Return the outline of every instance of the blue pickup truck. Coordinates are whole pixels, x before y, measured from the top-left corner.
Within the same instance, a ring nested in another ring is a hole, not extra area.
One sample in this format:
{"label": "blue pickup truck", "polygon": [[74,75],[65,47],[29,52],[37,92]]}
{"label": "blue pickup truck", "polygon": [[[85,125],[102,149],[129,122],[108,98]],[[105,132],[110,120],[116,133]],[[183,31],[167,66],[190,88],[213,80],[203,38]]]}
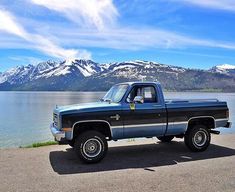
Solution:
{"label": "blue pickup truck", "polygon": [[155,82],[127,82],[114,85],[105,95],[100,101],[92,103],[80,104],[67,106],[55,107],[53,115],[53,122],[50,128],[55,140],[61,143],[66,143],[73,147],[78,156],[83,162],[90,163],[94,163],[100,161],[105,157],[108,147],[107,141],[112,140],[117,140],[129,138],[144,137],[156,137],[163,142],[170,142],[174,137],[183,138],[187,147],[192,151],[198,152],[206,150],[210,143],[211,138],[210,133],[220,133],[214,129],[220,127],[231,127],[229,120],[229,110],[226,102],[222,102],[215,99],[199,100],[165,100],[163,94],[160,84]]}

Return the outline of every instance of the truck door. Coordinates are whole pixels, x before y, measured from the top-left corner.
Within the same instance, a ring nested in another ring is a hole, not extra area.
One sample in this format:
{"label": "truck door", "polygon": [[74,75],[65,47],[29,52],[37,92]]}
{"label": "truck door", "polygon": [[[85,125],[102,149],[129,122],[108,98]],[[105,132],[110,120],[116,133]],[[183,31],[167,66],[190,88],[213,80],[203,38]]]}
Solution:
{"label": "truck door", "polygon": [[[127,97],[123,106],[124,132],[124,138],[135,137],[161,136],[164,134],[167,124],[166,111],[164,103],[159,99],[159,95],[157,93],[156,87],[153,85],[135,85],[130,91]],[[141,96],[143,99],[143,103],[139,103],[137,102],[133,103],[135,96]]]}

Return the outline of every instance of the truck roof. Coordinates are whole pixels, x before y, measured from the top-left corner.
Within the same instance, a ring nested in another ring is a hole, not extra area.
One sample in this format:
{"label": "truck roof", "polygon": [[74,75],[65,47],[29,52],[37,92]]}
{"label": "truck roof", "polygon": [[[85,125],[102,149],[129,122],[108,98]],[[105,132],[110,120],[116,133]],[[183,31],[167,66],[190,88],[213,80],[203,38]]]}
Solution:
{"label": "truck roof", "polygon": [[143,85],[143,84],[147,85],[145,84],[153,84],[160,85],[160,83],[159,82],[151,81],[135,81],[131,82],[127,82],[117,83],[120,84],[126,84],[130,85],[137,84]]}

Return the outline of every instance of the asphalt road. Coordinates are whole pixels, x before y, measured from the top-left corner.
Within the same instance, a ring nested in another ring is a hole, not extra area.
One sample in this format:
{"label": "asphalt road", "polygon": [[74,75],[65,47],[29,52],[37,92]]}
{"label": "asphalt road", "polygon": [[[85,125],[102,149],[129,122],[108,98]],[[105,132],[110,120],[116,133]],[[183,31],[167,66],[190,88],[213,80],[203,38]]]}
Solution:
{"label": "asphalt road", "polygon": [[67,146],[52,146],[28,149],[0,149],[0,192],[13,192],[41,191],[50,192],[54,191],[58,192],[89,191],[89,192],[110,191],[184,191],[188,192],[193,191],[228,191],[235,192],[235,135],[217,135],[212,137],[212,143],[207,151],[199,153],[191,153],[185,146],[182,140],[175,140],[168,144],[162,144],[154,139],[150,139],[127,142],[120,142],[112,143],[107,156],[101,163],[90,165],[82,164],[76,157],[72,149]]}

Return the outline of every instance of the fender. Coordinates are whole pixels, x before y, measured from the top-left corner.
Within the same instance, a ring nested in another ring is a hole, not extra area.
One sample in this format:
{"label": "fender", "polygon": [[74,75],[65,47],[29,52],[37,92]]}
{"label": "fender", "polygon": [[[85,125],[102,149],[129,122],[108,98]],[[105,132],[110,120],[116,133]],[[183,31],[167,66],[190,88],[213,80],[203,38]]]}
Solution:
{"label": "fender", "polygon": [[214,117],[212,116],[197,116],[189,118],[187,125],[186,131],[185,131],[186,133],[189,127],[189,122],[194,119],[198,119],[209,118],[213,119],[214,123],[214,127],[216,127],[216,121]]}
{"label": "fender", "polygon": [[107,123],[108,124],[111,135],[112,138],[113,136],[113,135],[110,123],[108,121],[104,120],[80,120],[82,121],[78,121],[74,123],[72,127],[71,136],[70,140],[74,139],[73,138],[73,134],[75,126],[80,123],[84,123],[95,122],[100,122]]}

